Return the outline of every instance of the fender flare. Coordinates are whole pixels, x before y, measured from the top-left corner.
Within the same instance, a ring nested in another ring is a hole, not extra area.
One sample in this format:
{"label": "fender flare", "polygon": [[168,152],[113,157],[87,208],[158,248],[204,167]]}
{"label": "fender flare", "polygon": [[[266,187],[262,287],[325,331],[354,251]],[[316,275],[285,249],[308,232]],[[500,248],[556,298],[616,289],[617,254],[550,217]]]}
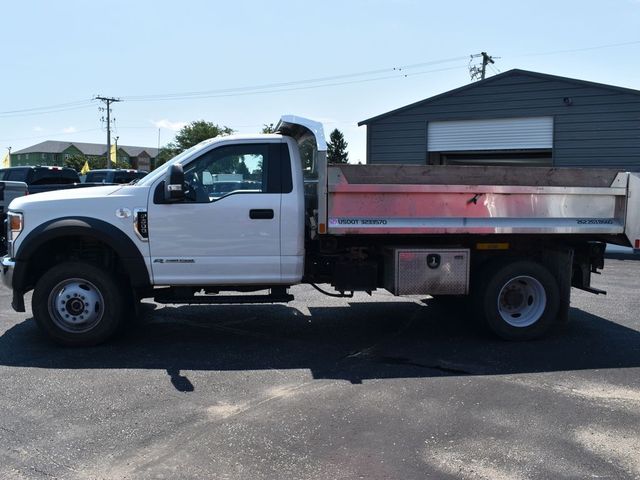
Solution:
{"label": "fender flare", "polygon": [[16,263],[13,278],[13,290],[25,292],[27,285],[27,275],[29,262],[33,255],[41,246],[54,239],[66,236],[86,236],[91,237],[109,246],[115,250],[122,261],[122,266],[126,271],[134,288],[146,288],[151,286],[149,275],[143,256],[133,241],[119,228],[102,220],[86,217],[67,217],[53,220],[43,223],[30,232],[20,244],[15,256]]}

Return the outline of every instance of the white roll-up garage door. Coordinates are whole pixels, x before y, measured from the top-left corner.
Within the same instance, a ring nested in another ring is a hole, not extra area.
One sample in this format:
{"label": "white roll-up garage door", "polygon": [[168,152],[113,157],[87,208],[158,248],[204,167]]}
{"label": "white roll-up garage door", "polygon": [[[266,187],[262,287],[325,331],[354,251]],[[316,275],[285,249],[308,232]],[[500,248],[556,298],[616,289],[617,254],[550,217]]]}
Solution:
{"label": "white roll-up garage door", "polygon": [[428,123],[428,152],[435,152],[530,149],[551,149],[553,145],[553,117],[525,117],[519,118],[454,121],[437,121]]}

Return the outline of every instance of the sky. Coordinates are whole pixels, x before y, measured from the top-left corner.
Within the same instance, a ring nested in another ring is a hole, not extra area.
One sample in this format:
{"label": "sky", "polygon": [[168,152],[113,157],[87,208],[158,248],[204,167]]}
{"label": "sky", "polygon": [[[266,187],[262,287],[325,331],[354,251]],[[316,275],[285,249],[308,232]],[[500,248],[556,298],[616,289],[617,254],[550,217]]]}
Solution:
{"label": "sky", "polygon": [[13,152],[46,140],[107,143],[96,94],[122,99],[111,108],[119,144],[154,147],[168,143],[183,125],[200,119],[233,128],[239,133],[259,132],[264,124],[276,123],[282,114],[296,114],[324,122],[326,136],[336,127],[345,134],[351,163],[366,161],[366,127],[357,127],[360,121],[469,83],[469,56],[485,51],[496,59],[487,76],[517,68],[626,87],[640,90],[640,0],[525,0],[517,1],[324,0],[320,2],[268,2],[237,0],[233,2],[142,0],[114,1],[26,0],[19,2],[0,1],[3,38],[0,44],[0,158],[10,146]]}

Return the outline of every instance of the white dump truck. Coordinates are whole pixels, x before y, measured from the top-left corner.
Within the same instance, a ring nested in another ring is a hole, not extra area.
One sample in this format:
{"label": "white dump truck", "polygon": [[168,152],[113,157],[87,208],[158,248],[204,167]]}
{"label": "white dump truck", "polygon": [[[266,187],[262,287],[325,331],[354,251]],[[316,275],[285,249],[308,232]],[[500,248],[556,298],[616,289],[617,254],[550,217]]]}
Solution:
{"label": "white dump truck", "polygon": [[[606,242],[640,248],[640,175],[612,170],[456,166],[364,165],[327,165],[323,125],[303,118],[285,115],[277,125],[277,134],[215,137],[190,148],[136,183],[38,194],[14,199],[8,210],[8,253],[2,260],[3,282],[13,290],[12,308],[24,313],[24,294],[33,289],[32,312],[39,327],[54,340],[65,345],[94,345],[110,338],[142,298],[173,304],[271,303],[292,300],[287,288],[300,283],[332,285],[335,296],[385,289],[396,295],[458,296],[476,303],[473,312],[504,339],[525,340],[541,336],[568,317],[571,287],[603,294],[591,285],[591,274],[603,267]],[[214,181],[217,176],[237,174],[242,168],[244,180],[221,194]]]}

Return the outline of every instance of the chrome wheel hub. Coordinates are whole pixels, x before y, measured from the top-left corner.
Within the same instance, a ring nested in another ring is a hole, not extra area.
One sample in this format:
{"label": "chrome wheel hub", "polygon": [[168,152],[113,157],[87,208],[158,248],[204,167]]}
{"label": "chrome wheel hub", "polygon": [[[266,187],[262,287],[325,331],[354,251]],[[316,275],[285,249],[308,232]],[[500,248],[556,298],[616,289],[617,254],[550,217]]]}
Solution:
{"label": "chrome wheel hub", "polygon": [[51,317],[58,327],[70,333],[78,333],[85,332],[93,328],[101,320],[104,310],[104,300],[100,291],[91,283],[83,279],[76,278],[63,280],[50,292],[48,306]]}
{"label": "chrome wheel hub", "polygon": [[518,276],[508,281],[501,289],[498,299],[498,311],[502,319],[511,326],[518,327],[527,327],[532,325],[538,321],[542,316],[545,310],[547,301],[546,293],[541,283],[536,279],[529,276]]}

